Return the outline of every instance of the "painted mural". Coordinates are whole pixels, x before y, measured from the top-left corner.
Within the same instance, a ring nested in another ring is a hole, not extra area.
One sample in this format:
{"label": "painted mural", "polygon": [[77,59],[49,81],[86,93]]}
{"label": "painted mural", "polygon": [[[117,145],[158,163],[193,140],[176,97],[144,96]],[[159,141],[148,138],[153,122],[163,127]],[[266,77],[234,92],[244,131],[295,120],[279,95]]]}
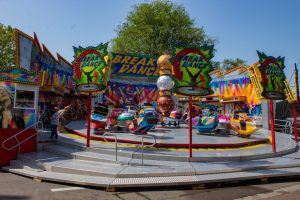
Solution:
{"label": "painted mural", "polygon": [[24,68],[14,67],[2,67],[0,70],[0,79],[1,81],[12,82],[27,84],[34,85],[40,85],[42,81],[42,73],[35,72],[29,71]]}
{"label": "painted mural", "polygon": [[17,59],[16,66],[32,73],[44,72],[41,77],[42,86],[41,89],[42,91],[53,92],[60,94],[68,93],[73,87],[73,70],[72,65],[58,54],[57,55],[57,60],[46,47],[45,45],[41,46],[37,37],[35,33],[34,38],[33,38],[22,32],[16,29],[17,39],[16,45],[17,49]]}
{"label": "painted mural", "polygon": [[214,92],[214,95],[227,97],[242,96],[246,97],[246,102],[242,103],[243,102],[237,103],[233,103],[233,110],[241,110],[246,112],[250,114],[251,115],[260,115],[261,113],[261,105],[260,101],[257,97],[256,92],[255,94],[255,89],[251,83],[249,77],[245,76],[240,78],[227,80],[213,81],[209,84]]}
{"label": "painted mural", "polygon": [[30,126],[34,124],[35,116],[35,111],[36,110],[32,109],[14,108],[15,85],[15,83],[7,82],[0,82],[0,128],[25,128]]}
{"label": "painted mural", "polygon": [[156,85],[138,84],[140,85],[134,84],[125,83],[109,81],[108,86],[104,94],[104,99],[107,103],[115,105],[126,105],[131,104],[136,105],[140,105],[144,103],[153,103],[157,98],[158,94],[158,90]]}

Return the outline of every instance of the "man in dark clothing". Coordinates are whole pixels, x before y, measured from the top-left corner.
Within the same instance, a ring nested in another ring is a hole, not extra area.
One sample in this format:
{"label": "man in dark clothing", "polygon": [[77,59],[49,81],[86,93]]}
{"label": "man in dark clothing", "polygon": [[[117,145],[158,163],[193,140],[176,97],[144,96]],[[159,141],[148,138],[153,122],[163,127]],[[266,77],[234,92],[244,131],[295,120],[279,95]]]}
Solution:
{"label": "man in dark clothing", "polygon": [[50,120],[51,135],[49,139],[53,139],[55,137],[56,140],[58,137],[57,131],[57,127],[59,124],[59,116],[60,118],[58,111],[58,107],[54,107],[54,113],[51,115]]}

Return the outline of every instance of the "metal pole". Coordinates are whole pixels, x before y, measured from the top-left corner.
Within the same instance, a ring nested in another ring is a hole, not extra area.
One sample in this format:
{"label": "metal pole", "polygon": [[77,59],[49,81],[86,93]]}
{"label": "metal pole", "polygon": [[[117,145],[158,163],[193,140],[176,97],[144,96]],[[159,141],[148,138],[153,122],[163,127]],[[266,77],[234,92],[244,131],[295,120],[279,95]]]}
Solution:
{"label": "metal pole", "polygon": [[192,113],[191,115],[192,107],[192,98],[190,95],[189,100],[189,158],[193,157],[192,156]]}
{"label": "metal pole", "polygon": [[116,133],[114,133],[115,139],[115,158],[117,162],[118,160],[118,148],[117,150],[118,146],[118,143]]}
{"label": "metal pole", "polygon": [[294,130],[295,140],[298,145],[298,138],[297,123],[297,116],[296,105],[296,101],[295,101],[293,106],[294,118]]}
{"label": "metal pole", "polygon": [[90,130],[91,114],[91,99],[92,95],[90,91],[89,93],[88,100],[88,111],[87,116],[88,114],[87,119],[87,137],[86,146],[89,147],[90,147]]}
{"label": "metal pole", "polygon": [[143,157],[144,143],[144,136],[142,136],[142,166],[143,164]]}
{"label": "metal pole", "polygon": [[276,153],[276,144],[275,137],[274,122],[273,107],[273,100],[270,100],[270,124],[271,128],[272,144],[272,149],[273,153]]}

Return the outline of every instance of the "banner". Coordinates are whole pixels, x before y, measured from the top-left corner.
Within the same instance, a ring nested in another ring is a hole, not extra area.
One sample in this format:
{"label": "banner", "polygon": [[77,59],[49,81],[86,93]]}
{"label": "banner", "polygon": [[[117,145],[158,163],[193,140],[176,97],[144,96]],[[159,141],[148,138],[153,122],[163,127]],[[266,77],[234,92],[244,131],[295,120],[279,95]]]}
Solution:
{"label": "banner", "polygon": [[159,75],[159,73],[157,65],[157,60],[156,58],[152,58],[148,56],[133,54],[124,54],[112,53],[112,61],[111,65],[112,69],[112,74],[115,74],[121,76],[137,76],[142,77],[157,78]]}
{"label": "banner", "polygon": [[73,47],[75,55],[74,56],[75,59],[74,64],[74,77],[76,88],[79,92],[92,92],[101,91],[106,88],[110,68],[107,64],[103,57],[107,55],[107,49],[108,43],[102,44],[102,43],[96,47],[89,47],[85,48],[79,47],[80,48]]}
{"label": "banner", "polygon": [[200,48],[192,48],[176,49],[176,56],[174,57],[173,68],[174,75],[173,77],[175,84],[175,93],[188,96],[204,96],[212,94],[214,92],[210,89],[210,85],[211,78],[209,74],[213,69],[210,60],[213,56],[213,46],[204,46]]}
{"label": "banner", "polygon": [[285,91],[286,87],[284,81],[286,77],[283,70],[285,68],[284,61],[284,57],[280,57],[276,58],[271,56],[267,56],[265,53],[257,51],[257,53],[259,57],[259,61],[260,65],[259,67],[261,74],[262,79],[261,84],[263,88],[262,96],[263,96],[268,99],[278,100],[282,100],[286,98]]}

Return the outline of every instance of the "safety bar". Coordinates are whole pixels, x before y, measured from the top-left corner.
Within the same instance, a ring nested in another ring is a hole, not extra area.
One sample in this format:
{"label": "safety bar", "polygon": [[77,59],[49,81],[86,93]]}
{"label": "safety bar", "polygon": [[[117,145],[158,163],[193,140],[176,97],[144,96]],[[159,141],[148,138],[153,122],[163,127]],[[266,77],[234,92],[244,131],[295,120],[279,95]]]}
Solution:
{"label": "safety bar", "polygon": [[[30,126],[24,129],[12,136],[8,138],[2,142],[2,148],[8,151],[9,151],[17,147],[18,146],[19,148],[21,144],[22,144],[27,141],[33,137],[37,135],[37,130],[36,133],[32,135],[20,142],[17,137],[17,136],[31,128],[34,127],[37,129],[39,123],[42,123],[39,121]],[[15,139],[17,142],[17,144],[10,148],[7,148],[5,145],[5,143],[11,140],[11,139]],[[19,154],[20,152],[20,148],[18,150]]]}
{"label": "safety bar", "polygon": [[[140,137],[141,139],[141,146],[140,144],[142,151],[142,157],[141,155],[142,164],[143,166],[144,152],[144,146],[150,146],[148,147],[155,146],[156,144],[156,137],[151,135],[129,135],[131,136]],[[106,136],[111,135],[109,136],[114,136],[115,148],[115,158],[117,162],[118,160],[118,141],[117,134],[119,133],[104,133],[102,136],[103,140],[106,142],[111,142],[107,140]],[[153,139],[153,142],[149,145],[145,145],[144,142],[144,138]]]}

